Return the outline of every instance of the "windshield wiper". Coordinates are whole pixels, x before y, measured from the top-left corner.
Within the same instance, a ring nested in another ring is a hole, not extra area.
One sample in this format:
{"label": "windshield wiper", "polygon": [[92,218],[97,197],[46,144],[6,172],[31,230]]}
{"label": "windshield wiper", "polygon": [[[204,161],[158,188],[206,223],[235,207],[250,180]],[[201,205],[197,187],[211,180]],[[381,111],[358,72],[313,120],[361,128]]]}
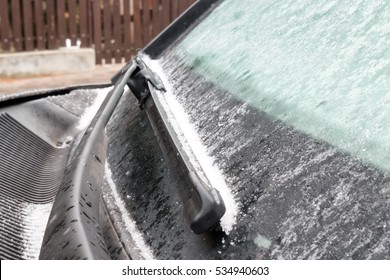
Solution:
{"label": "windshield wiper", "polygon": [[219,192],[201,179],[182,146],[163,109],[157,101],[152,96],[158,91],[164,93],[165,89],[161,79],[144,63],[139,54],[135,59],[128,63],[125,67],[112,78],[112,82],[118,87],[123,87],[127,85],[138,101],[141,109],[145,108],[150,121],[158,139],[164,155],[173,166],[175,171],[181,182],[180,191],[184,204],[187,219],[193,232],[200,234],[209,230],[215,229],[219,225],[220,221],[226,210],[224,202]]}

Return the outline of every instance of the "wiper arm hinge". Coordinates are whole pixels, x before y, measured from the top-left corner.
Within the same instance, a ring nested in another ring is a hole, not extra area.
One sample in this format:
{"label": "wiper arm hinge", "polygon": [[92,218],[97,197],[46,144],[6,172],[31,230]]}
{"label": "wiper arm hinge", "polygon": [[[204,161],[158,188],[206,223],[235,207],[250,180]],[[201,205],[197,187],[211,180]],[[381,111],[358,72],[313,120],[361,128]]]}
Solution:
{"label": "wiper arm hinge", "polygon": [[131,66],[135,64],[137,68],[136,69],[129,78],[126,83],[127,85],[138,100],[140,108],[143,109],[147,99],[149,98],[150,94],[148,83],[149,82],[157,89],[165,92],[166,90],[162,81],[158,75],[150,69],[140,57],[139,55],[123,67],[112,79],[112,83],[115,84],[120,80],[124,74]]}

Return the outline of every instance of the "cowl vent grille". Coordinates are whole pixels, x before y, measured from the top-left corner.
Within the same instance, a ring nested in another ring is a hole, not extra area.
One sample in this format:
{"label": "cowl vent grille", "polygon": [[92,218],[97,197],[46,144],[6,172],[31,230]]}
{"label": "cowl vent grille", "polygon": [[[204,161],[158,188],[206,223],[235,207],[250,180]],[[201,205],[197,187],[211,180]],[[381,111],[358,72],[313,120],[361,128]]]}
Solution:
{"label": "cowl vent grille", "polygon": [[33,258],[39,256],[40,245],[34,236],[43,236],[38,232],[44,230],[51,207],[62,179],[66,162],[67,148],[60,149],[50,145],[6,113],[0,115],[0,170],[0,259],[16,259]]}

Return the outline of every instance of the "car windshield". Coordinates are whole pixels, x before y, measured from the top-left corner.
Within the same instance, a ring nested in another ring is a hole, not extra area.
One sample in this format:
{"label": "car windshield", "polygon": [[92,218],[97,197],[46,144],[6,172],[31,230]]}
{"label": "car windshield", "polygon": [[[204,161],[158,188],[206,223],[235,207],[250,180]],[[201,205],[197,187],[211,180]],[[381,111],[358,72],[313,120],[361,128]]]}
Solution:
{"label": "car windshield", "polygon": [[212,252],[226,258],[390,258],[390,124],[390,30],[389,25],[390,1],[298,1],[226,0],[219,4],[208,16],[164,53],[155,64],[168,90],[157,95],[160,100],[177,120],[193,151],[213,187],[219,188],[228,208],[221,224],[226,235],[218,239],[212,250],[202,253],[203,257],[215,257]]}

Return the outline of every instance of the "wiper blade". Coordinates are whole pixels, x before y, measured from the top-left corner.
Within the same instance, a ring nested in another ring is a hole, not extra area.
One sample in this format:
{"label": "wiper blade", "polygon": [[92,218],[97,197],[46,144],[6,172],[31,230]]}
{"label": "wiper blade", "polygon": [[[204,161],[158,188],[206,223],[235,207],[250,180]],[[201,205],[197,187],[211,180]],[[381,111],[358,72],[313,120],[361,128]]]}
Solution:
{"label": "wiper blade", "polygon": [[153,97],[157,91],[162,93],[166,91],[161,79],[147,66],[139,55],[135,59],[128,64],[112,78],[113,83],[123,85],[123,79],[126,79],[125,75],[131,67],[136,67],[127,80],[126,83],[138,101],[141,109],[145,108],[151,123],[157,135],[164,154],[168,158],[170,162],[174,162],[176,173],[180,177],[181,187],[181,196],[183,200],[187,219],[193,232],[199,234],[215,228],[219,225],[220,221],[226,210],[224,202],[218,190],[212,187],[201,179],[182,146],[175,132],[171,126],[168,118],[158,101]]}

